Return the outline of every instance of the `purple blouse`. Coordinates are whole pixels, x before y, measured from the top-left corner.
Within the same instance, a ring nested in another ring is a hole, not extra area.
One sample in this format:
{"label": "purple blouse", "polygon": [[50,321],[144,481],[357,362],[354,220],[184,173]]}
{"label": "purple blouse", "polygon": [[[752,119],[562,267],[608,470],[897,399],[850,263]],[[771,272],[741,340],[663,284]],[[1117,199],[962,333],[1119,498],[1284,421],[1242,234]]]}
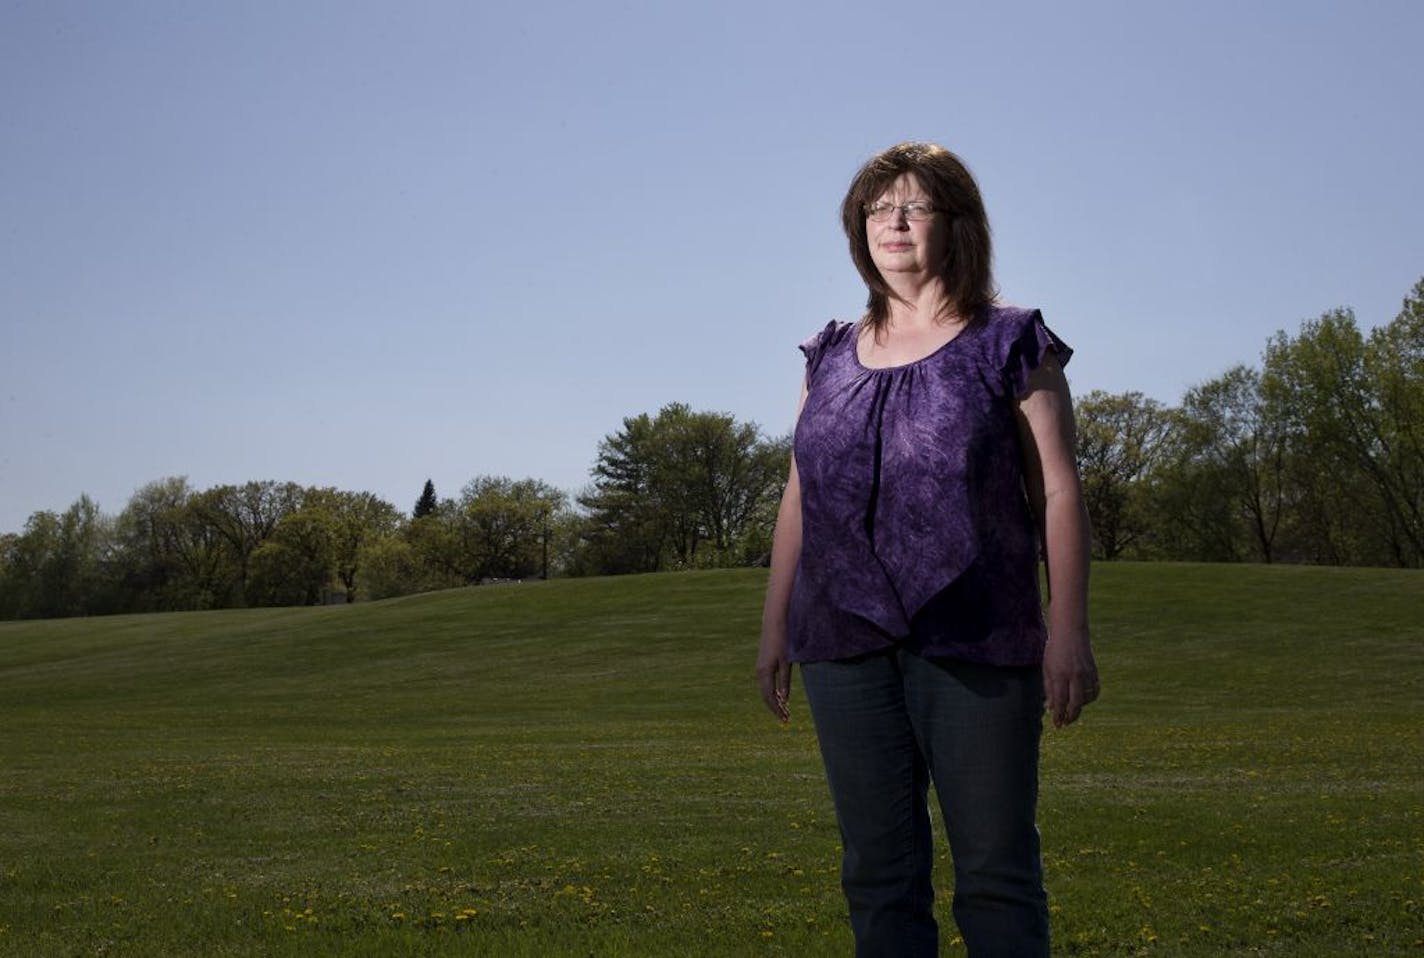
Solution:
{"label": "purple blouse", "polygon": [[882,369],[863,367],[856,354],[857,325],[834,321],[799,347],[806,355],[808,394],[793,435],[802,506],[802,546],[788,610],[789,659],[803,662],[852,657],[898,643],[922,655],[1001,665],[1029,665],[1041,662],[1046,635],[1038,589],[1036,524],[1026,497],[1014,402],[1049,349],[1065,364],[1073,352],[1044,325],[1039,310],[990,305],[944,347],[913,363]]}

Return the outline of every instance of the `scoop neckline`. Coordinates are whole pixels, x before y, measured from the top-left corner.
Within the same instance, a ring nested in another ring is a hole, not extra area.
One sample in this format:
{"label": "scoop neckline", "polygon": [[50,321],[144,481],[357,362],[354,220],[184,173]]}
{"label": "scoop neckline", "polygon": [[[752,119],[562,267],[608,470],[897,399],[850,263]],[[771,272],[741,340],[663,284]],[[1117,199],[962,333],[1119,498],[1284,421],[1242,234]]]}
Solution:
{"label": "scoop neckline", "polygon": [[869,373],[891,372],[911,368],[932,360],[961,340],[974,329],[981,325],[986,316],[985,310],[982,308],[975,311],[971,318],[955,336],[924,356],[904,363],[880,367],[872,367],[863,363],[859,356],[858,346],[861,324],[859,320],[851,323],[853,334],[850,338],[850,345],[852,360],[859,369]]}

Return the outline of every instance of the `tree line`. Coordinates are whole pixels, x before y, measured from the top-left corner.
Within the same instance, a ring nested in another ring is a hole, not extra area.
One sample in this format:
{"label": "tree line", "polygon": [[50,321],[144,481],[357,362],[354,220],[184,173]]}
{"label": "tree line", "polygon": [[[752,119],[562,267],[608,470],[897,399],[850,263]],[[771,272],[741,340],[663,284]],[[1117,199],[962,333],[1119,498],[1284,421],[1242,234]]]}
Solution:
{"label": "tree line", "polygon": [[1178,406],[1169,408],[1139,393],[1087,393],[1078,402],[1078,453],[1098,557],[1424,567],[1424,279],[1415,284],[1395,319],[1363,334],[1350,309],[1337,309],[1302,324],[1296,336],[1279,331],[1267,343],[1260,367],[1238,365],[1188,390]]}
{"label": "tree line", "polygon": [[[755,564],[765,561],[790,454],[790,436],[768,437],[753,423],[675,403],[631,418],[600,442],[588,486],[574,498],[538,479],[479,476],[445,499],[428,480],[409,514],[372,494],[268,480],[196,490],[182,477],[163,478],[138,489],[118,515],[105,514],[85,495],[62,513],[35,512],[20,533],[0,536],[0,619],[356,601],[505,579],[628,573]],[[1192,388],[1174,408],[1138,393],[1089,392],[1079,397],[1077,450],[1098,558],[1424,566],[1424,284],[1420,280],[1393,321],[1363,334],[1349,309],[1334,310],[1269,339],[1259,368],[1242,364]]]}
{"label": "tree line", "polygon": [[593,575],[752,564],[769,552],[771,528],[789,455],[789,438],[766,438],[755,424],[674,403],[651,415],[631,417],[600,443],[590,486],[572,501],[565,493],[538,479],[479,475],[452,497],[440,498],[429,479],[408,514],[371,493],[266,480],[195,490],[184,477],[163,478],[138,489],[118,515],[106,514],[86,495],[62,512],[35,512],[20,533],[0,536],[0,618],[31,618],[116,613],[350,602],[486,582],[558,575]]}

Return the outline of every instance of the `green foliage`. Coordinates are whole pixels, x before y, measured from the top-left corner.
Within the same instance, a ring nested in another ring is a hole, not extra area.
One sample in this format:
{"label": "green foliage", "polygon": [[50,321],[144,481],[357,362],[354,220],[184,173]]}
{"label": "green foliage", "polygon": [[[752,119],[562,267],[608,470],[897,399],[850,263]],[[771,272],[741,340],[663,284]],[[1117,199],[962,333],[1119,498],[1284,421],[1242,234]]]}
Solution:
{"label": "green foliage", "polygon": [[599,573],[651,571],[670,568],[701,568],[744,564],[768,553],[776,505],[789,463],[789,441],[764,439],[755,423],[739,423],[729,414],[693,411],[683,403],[665,405],[654,418],[644,414],[624,419],[622,430],[603,439],[593,471],[593,487],[578,499],[587,513],[578,570]]}
{"label": "green foliage", "polygon": [[506,477],[481,476],[464,486],[449,515],[460,550],[460,568],[466,582],[476,583],[491,579],[520,579],[546,575],[545,548],[555,518],[565,509],[565,494],[545,483],[534,479],[512,480]]}
{"label": "green foliage", "polygon": [[412,512],[412,518],[419,519],[434,513],[438,506],[438,500],[432,479],[427,479]]}
{"label": "green foliage", "polygon": [[395,507],[368,492],[351,492],[328,487],[307,491],[301,511],[315,517],[324,528],[326,540],[325,567],[332,571],[345,589],[346,602],[356,601],[358,574],[364,566],[370,549],[377,543],[397,535],[402,525],[402,517]]}
{"label": "green foliage", "polygon": [[197,584],[205,578],[197,567],[202,563],[189,563],[190,554],[199,544],[189,540],[198,530],[187,509],[193,495],[185,477],[171,477],[149,483],[135,492],[116,520],[117,550],[122,557],[124,585],[128,600],[119,611],[165,611],[174,609],[211,607],[214,603],[196,597],[205,588]]}
{"label": "green foliage", "polygon": [[88,496],[83,496],[61,515],[46,511],[33,514],[20,535],[6,537],[0,557],[0,612],[8,617],[33,618],[104,611],[115,591],[112,562],[114,524]]}
{"label": "green foliage", "polygon": [[1373,438],[1374,469],[1391,527],[1390,546],[1398,565],[1424,565],[1424,279],[1413,288],[1395,320],[1370,332],[1364,355],[1365,378],[1371,385],[1375,424]]}
{"label": "green foliage", "polygon": [[665,524],[654,490],[653,477],[657,452],[657,441],[652,418],[645,413],[625,419],[621,430],[606,437],[600,444],[593,469],[594,487],[579,498],[579,504],[589,513],[584,534],[586,543],[582,552],[588,566],[581,570],[588,574],[600,572],[612,574],[659,569],[663,561]]}
{"label": "green foliage", "polygon": [[198,494],[182,477],[153,481],[136,492],[118,518],[105,516],[84,496],[62,516],[37,512],[23,534],[0,539],[0,618],[30,618],[123,612],[219,608],[246,604],[259,606],[315,604],[340,589],[353,601],[367,554],[382,541],[401,534],[401,516],[394,507],[371,494],[272,482],[219,486]]}
{"label": "green foliage", "polygon": [[382,599],[429,590],[429,574],[420,561],[408,535],[379,538],[364,549],[365,568],[361,598]]}
{"label": "green foliage", "polygon": [[[351,606],[0,624],[0,955],[567,956],[842,956],[852,950],[838,880],[838,833],[799,686],[789,729],[778,726],[755,696],[751,668],[766,576],[757,569],[487,586]],[[1040,819],[1057,956],[1407,956],[1421,948],[1424,741],[1418,734],[1418,695],[1424,676],[1417,622],[1424,581],[1417,571],[1118,563],[1095,569],[1092,614],[1106,691],[1078,725],[1044,736]],[[952,875],[942,831],[935,864],[945,955],[964,955],[949,918]]]}
{"label": "green foliage", "polygon": [[1350,309],[1334,310],[1303,324],[1295,336],[1280,331],[1268,343],[1261,371],[1240,364],[1187,392],[1178,408],[1164,409],[1136,394],[1088,393],[1079,405],[1079,458],[1098,557],[1158,557],[1215,561],[1284,561],[1424,567],[1424,281],[1420,281],[1394,321],[1362,334]]}
{"label": "green foliage", "polygon": [[1420,317],[1424,283],[1419,284],[1396,319],[1363,337],[1350,310],[1336,310],[1304,324],[1295,338],[1279,333],[1271,342],[1266,355],[1266,381],[1279,406],[1290,445],[1288,467],[1300,494],[1302,513],[1313,520],[1298,530],[1307,553],[1321,561],[1424,566],[1424,427],[1419,418],[1424,406],[1424,324]]}
{"label": "green foliage", "polygon": [[188,507],[202,524],[214,530],[225,543],[234,562],[236,577],[233,588],[240,597],[247,594],[251,555],[271,537],[278,523],[300,506],[303,489],[295,483],[280,483],[271,480],[248,482],[241,486],[221,485],[193,497]]}
{"label": "green foliage", "polygon": [[455,503],[451,500],[445,500],[438,504],[435,512],[409,523],[403,535],[416,561],[416,573],[418,577],[405,592],[448,588],[468,584],[465,578],[460,542],[455,529]]}
{"label": "green foliage", "polygon": [[330,516],[318,506],[304,505],[286,514],[274,526],[270,535],[251,553],[246,590],[247,604],[255,606],[310,605],[321,602],[331,575],[333,556],[333,524]]}
{"label": "green foliage", "polygon": [[1286,509],[1285,436],[1279,415],[1263,392],[1260,373],[1240,364],[1219,377],[1189,389],[1180,408],[1173,411],[1160,462],[1152,477],[1151,506],[1156,524],[1156,548],[1167,557],[1217,561],[1236,561],[1247,558],[1270,563],[1276,556],[1276,546]]}
{"label": "green foliage", "polygon": [[1082,480],[1084,497],[1092,523],[1094,556],[1106,559],[1116,559],[1128,548],[1149,533],[1152,524],[1147,505],[1145,479],[1157,461],[1169,421],[1161,404],[1136,392],[1117,395],[1092,390],[1077,403],[1077,454]]}

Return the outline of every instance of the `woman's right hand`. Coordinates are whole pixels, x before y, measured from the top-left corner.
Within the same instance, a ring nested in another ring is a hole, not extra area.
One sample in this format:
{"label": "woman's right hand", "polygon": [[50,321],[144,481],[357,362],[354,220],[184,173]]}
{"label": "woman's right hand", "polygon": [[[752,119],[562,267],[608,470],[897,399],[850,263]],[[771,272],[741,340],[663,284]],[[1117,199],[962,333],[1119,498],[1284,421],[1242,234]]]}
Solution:
{"label": "woman's right hand", "polygon": [[[796,567],[801,548],[801,513],[799,476],[793,455],[789,467],[788,479],[782,495],[774,531],[767,594],[763,610],[761,636],[756,670],[761,697],[768,708],[784,725],[789,719],[789,701],[791,681],[791,664],[787,656],[787,618]],[[803,384],[797,408],[798,420],[807,396],[807,388]]]}
{"label": "woman's right hand", "polygon": [[763,628],[756,670],[761,697],[770,711],[784,724],[789,721],[789,702],[791,679],[791,665],[786,656],[786,638],[784,630]]}

